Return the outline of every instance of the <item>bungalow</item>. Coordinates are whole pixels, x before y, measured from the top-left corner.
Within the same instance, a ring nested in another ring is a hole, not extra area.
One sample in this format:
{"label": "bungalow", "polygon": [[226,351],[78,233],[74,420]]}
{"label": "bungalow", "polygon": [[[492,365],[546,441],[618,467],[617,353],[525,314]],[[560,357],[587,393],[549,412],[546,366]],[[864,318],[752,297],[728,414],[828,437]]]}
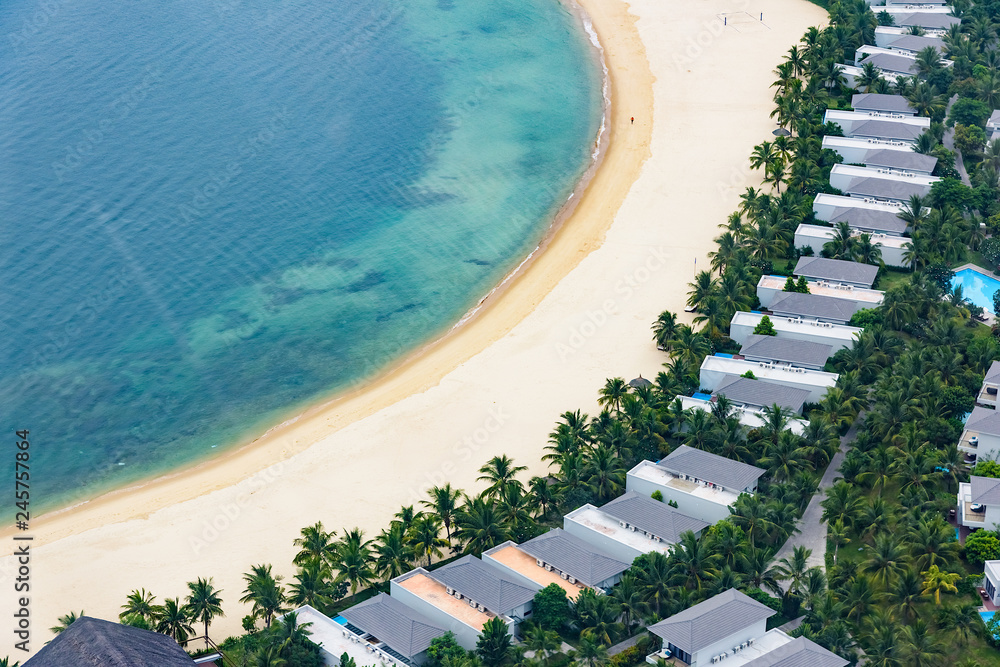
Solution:
{"label": "bungalow", "polygon": [[[734,407],[734,414],[739,420],[741,424],[751,429],[759,428],[765,425],[764,411],[763,407],[739,405]],[[698,410],[709,413],[713,410],[713,400],[699,397],[678,396],[683,410]],[[791,418],[788,424],[788,429],[797,435],[802,435],[808,423],[801,419]]]}
{"label": "bungalow", "polygon": [[569,599],[574,600],[582,588],[590,588],[603,593],[615,585],[626,570],[630,567],[632,559],[624,560],[568,531],[556,528],[520,545],[508,541],[483,553],[484,561],[506,571],[514,579],[542,587],[555,583],[565,590]]}
{"label": "bungalow", "polygon": [[903,95],[897,95],[873,93],[865,93],[852,95],[852,106],[855,111],[862,112],[876,112],[916,116],[917,112]]}
{"label": "bungalow", "polygon": [[530,615],[534,595],[541,587],[512,576],[498,568],[469,555],[433,571],[417,568],[390,581],[390,595],[426,618],[433,624],[453,632],[459,644],[468,650],[473,650],[487,620],[498,617],[504,621],[513,636],[523,618]]}
{"label": "bungalow", "polygon": [[809,391],[771,382],[764,380],[745,378],[740,376],[730,375],[719,383],[714,393],[714,397],[725,396],[735,407],[760,411],[778,405],[793,414],[801,414],[803,406],[809,397]]}
{"label": "bungalow", "polygon": [[[320,612],[309,605],[305,605],[279,617],[280,620],[293,613],[299,625],[309,624],[310,639],[322,649],[324,664],[330,667],[340,666],[341,656],[345,653],[359,665],[369,665],[375,667],[405,667],[407,662],[387,652],[385,646],[380,646],[378,640],[368,641],[364,632],[350,625],[341,623]],[[428,647],[430,640],[445,633],[443,629],[432,626],[437,634],[427,640]],[[402,603],[396,602],[400,606],[406,608]]]}
{"label": "bungalow", "polygon": [[813,204],[813,212],[816,218],[834,225],[839,222],[847,222],[852,228],[871,233],[882,233],[899,236],[905,233],[908,227],[907,223],[898,217],[903,205],[902,202],[878,202],[873,199],[867,199],[820,193],[815,198]]}
{"label": "bungalow", "polygon": [[793,340],[771,336],[750,334],[745,340],[739,354],[746,360],[752,362],[763,362],[773,364],[787,364],[793,367],[800,367],[815,370],[821,370],[833,353],[833,347],[827,344],[805,341]]}
{"label": "bungalow", "polygon": [[[856,88],[864,75],[864,70],[856,65],[840,65],[840,77],[847,88]],[[899,78],[904,76],[889,72],[881,72],[881,77],[891,84],[895,84]]]}
{"label": "bungalow", "polygon": [[723,387],[732,384],[732,378],[738,378],[750,373],[754,376],[755,381],[764,382],[807,392],[806,402],[816,403],[822,400],[828,389],[836,385],[838,374],[767,362],[756,362],[724,356],[706,356],[700,368],[700,388],[719,394],[725,394]]}
{"label": "bungalow", "polygon": [[855,55],[855,65],[862,68],[865,63],[871,62],[881,71],[904,75],[912,75],[917,73],[916,59],[908,54],[890,49],[871,45],[863,45],[857,48]]}
{"label": "bungalow", "polygon": [[736,589],[732,588],[649,627],[650,632],[663,639],[663,649],[647,657],[647,663],[656,664],[660,659],[672,660],[674,664],[699,667],[720,663],[734,667],[844,667],[849,662],[803,637],[793,638],[778,628],[766,631],[767,619],[778,613]]}
{"label": "bungalow", "polygon": [[[868,111],[851,111],[832,109],[827,109],[824,115],[824,123],[835,123],[840,126],[846,136],[868,136],[876,138],[914,141],[930,124],[930,119],[925,117],[910,116],[903,113]],[[865,127],[864,134],[858,135],[860,127]],[[875,122],[877,125],[868,125]]]}
{"label": "bungalow", "polygon": [[[854,305],[846,321],[860,308],[874,308],[882,303],[885,294],[881,291],[861,288],[856,288],[852,285],[823,281],[808,281],[809,295],[835,299],[839,301],[845,301]],[[795,305],[795,300],[787,304],[789,292],[785,292],[784,288],[787,282],[787,277],[783,276],[764,275],[759,279],[757,287],[757,295],[762,307],[768,308],[777,313],[779,308],[789,309]]]}
{"label": "bungalow", "polygon": [[922,35],[903,35],[892,41],[888,48],[893,51],[897,51],[910,56],[915,56],[924,49],[929,47],[935,49],[940,54],[944,54],[946,49],[944,41],[938,37]]}
{"label": "bungalow", "polygon": [[846,291],[843,298],[836,298],[819,294],[790,292],[781,292],[774,295],[769,308],[774,317],[799,318],[837,324],[847,324],[856,312],[862,309],[873,307],[865,302],[855,301]]}
{"label": "bungalow", "polygon": [[966,453],[967,462],[972,463],[979,459],[996,460],[1000,454],[1000,411],[984,407],[975,406],[966,422],[958,444],[958,449]]}
{"label": "bungalow", "polygon": [[[877,26],[875,30],[875,45],[885,48],[890,48],[893,43],[905,37],[915,37],[911,33],[909,28],[905,28],[898,26]],[[924,29],[923,39],[942,39],[946,33],[946,30],[940,29]]]}
{"label": "bungalow", "polygon": [[[904,258],[910,239],[902,236],[889,235],[882,233],[870,234],[871,242],[880,248],[882,261],[888,266],[906,267],[907,263]],[[795,232],[794,243],[796,248],[810,247],[817,256],[821,253],[825,244],[833,239],[835,232],[834,228],[829,226],[809,225],[803,223],[798,226]],[[852,228],[852,237],[858,237],[865,232]]]}
{"label": "bungalow", "polygon": [[923,155],[912,150],[912,146],[904,142],[879,142],[875,140],[856,137],[843,137],[828,135],[822,138],[822,148],[832,150],[842,156],[844,164],[857,164],[876,168],[881,167],[906,172],[922,174],[927,176],[931,175],[937,163],[937,158],[929,155]]}
{"label": "bungalow", "polygon": [[977,405],[996,408],[997,404],[998,390],[1000,390],[1000,361],[993,361],[986,373],[979,393],[976,400]]}
{"label": "bungalow", "polygon": [[953,25],[961,24],[961,19],[950,15],[951,8],[943,5],[939,11],[935,8],[925,8],[918,12],[905,8],[888,7],[884,10],[893,15],[895,25],[904,28],[918,27],[927,30],[947,30]]}
{"label": "bungalow", "polygon": [[975,476],[971,476],[970,482],[960,483],[957,496],[958,504],[958,524],[972,529],[981,528],[996,529],[1000,524],[1000,479]]}
{"label": "bungalow", "polygon": [[921,7],[919,8],[938,7],[942,7],[947,4],[947,0],[885,0],[885,6],[890,7],[901,6],[906,8]]}
{"label": "bungalow", "polygon": [[986,124],[986,131],[990,136],[990,140],[994,140],[1000,137],[1000,110],[994,110],[991,115]]}
{"label": "bungalow", "polygon": [[879,271],[877,266],[857,262],[817,257],[799,257],[793,274],[804,277],[810,281],[825,282],[829,284],[849,285],[858,288],[871,289]]}
{"label": "bungalow", "polygon": [[747,464],[683,445],[657,463],[650,461],[642,461],[626,474],[626,491],[650,497],[655,491],[660,491],[665,502],[672,500],[678,505],[677,509],[684,514],[713,524],[730,516],[729,508],[743,492],[752,495],[756,490],[758,480],[766,471]]}
{"label": "bungalow", "polygon": [[991,602],[996,606],[1000,606],[1000,560],[989,560],[984,563],[984,588]]}
{"label": "bungalow", "polygon": [[[351,641],[358,640],[371,653],[379,651],[378,655],[387,654],[397,662],[406,665],[421,665],[426,661],[428,648],[433,640],[445,634],[445,630],[408,606],[384,593],[380,594],[343,611],[339,615],[348,623],[342,628],[352,635]],[[370,657],[363,662],[356,660],[357,664],[366,664]],[[336,654],[338,663],[340,654]]]}
{"label": "bungalow", "polygon": [[[854,341],[863,330],[859,328],[796,318],[769,317],[778,339],[808,341],[829,345],[834,354],[841,349],[852,346]],[[735,313],[730,326],[730,337],[739,344],[743,345],[765,316],[761,313],[740,311]]]}
{"label": "bungalow", "polygon": [[24,663],[24,667],[58,667],[96,665],[103,667],[192,667],[197,664],[172,638],[166,635],[87,616],[81,616],[46,644],[31,658]]}
{"label": "bungalow", "polygon": [[564,516],[564,530],[624,562],[631,563],[639,556],[655,550],[668,555],[671,545],[679,542],[681,534],[690,531],[697,537],[710,525],[706,521],[686,515],[664,502],[633,492],[628,492],[598,508],[591,504],[586,504]]}
{"label": "bungalow", "polygon": [[830,185],[853,197],[907,203],[913,195],[925,197],[930,193],[931,186],[941,178],[908,172],[893,169],[860,167],[851,165],[837,164],[832,167],[829,180]]}

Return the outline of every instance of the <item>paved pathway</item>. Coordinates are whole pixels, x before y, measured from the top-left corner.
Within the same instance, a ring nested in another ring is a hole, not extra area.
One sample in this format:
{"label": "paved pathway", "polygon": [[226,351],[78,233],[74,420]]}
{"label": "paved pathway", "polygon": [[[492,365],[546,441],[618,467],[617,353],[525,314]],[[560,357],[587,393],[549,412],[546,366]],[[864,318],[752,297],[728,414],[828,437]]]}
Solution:
{"label": "paved pathway", "polygon": [[809,567],[817,566],[825,570],[826,537],[827,533],[826,523],[822,521],[823,508],[819,504],[825,497],[825,491],[833,486],[835,480],[839,475],[839,470],[845,455],[856,436],[864,417],[862,413],[842,438],[839,451],[834,455],[821,480],[817,491],[812,498],[797,525],[799,532],[790,537],[775,556],[775,561],[791,556],[795,547],[803,546],[813,551],[807,562]]}
{"label": "paved pathway", "polygon": [[[965,167],[961,152],[954,147],[954,128],[946,128],[942,142],[944,146],[955,153],[955,169],[959,172],[962,182],[966,185],[971,187],[971,183]],[[946,117],[952,106],[958,98],[957,93],[949,101],[946,111]]]}
{"label": "paved pathway", "polygon": [[610,647],[608,650],[609,657],[622,652],[628,648],[638,643],[646,634],[645,632],[641,632],[636,635],[624,641]]}

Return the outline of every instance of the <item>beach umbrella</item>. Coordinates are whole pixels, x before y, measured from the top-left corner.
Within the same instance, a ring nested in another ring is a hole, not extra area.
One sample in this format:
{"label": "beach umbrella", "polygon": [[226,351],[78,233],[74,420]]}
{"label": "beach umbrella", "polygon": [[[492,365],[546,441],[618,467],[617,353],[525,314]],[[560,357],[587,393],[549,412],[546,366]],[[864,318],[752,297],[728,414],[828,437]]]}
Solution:
{"label": "beach umbrella", "polygon": [[784,128],[778,128],[771,133],[775,136],[786,136],[786,137],[791,135],[790,131]]}
{"label": "beach umbrella", "polygon": [[628,383],[630,387],[638,389],[639,388],[644,388],[652,386],[652,382],[644,378],[640,375],[639,377],[632,380]]}

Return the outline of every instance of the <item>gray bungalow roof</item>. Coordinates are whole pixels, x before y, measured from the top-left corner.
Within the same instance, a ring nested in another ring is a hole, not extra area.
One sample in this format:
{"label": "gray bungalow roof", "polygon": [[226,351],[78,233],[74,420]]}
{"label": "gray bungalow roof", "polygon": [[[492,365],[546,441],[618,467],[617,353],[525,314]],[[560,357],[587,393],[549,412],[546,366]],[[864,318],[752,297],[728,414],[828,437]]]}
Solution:
{"label": "gray bungalow roof", "polygon": [[971,495],[970,499],[972,503],[988,505],[996,505],[1000,504],[1000,479],[975,476],[971,476],[970,480],[971,488]]}
{"label": "gray bungalow roof", "polygon": [[966,422],[965,428],[982,434],[1000,436],[1000,411],[976,406],[973,410]]}
{"label": "gray bungalow roof", "polygon": [[884,139],[892,139],[912,141],[917,139],[923,132],[923,128],[914,125],[888,120],[873,119],[853,125],[850,131],[845,131],[845,135],[849,137],[868,137]]}
{"label": "gray bungalow roof", "polygon": [[912,35],[904,35],[890,43],[890,48],[895,49],[903,49],[909,51],[918,52],[929,46],[936,48],[940,53],[944,51],[945,46],[942,39],[933,37]]}
{"label": "gray bungalow roof", "polygon": [[863,285],[870,288],[874,282],[878,272],[878,267],[863,263],[819,257],[803,257],[799,258],[794,271],[795,275],[811,278]]}
{"label": "gray bungalow roof", "polygon": [[924,197],[930,188],[924,184],[904,182],[895,180],[870,177],[859,177],[851,181],[844,191],[851,195],[869,196],[877,198],[901,201],[908,201],[913,195]]}
{"label": "gray bungalow roof", "polygon": [[656,465],[672,472],[683,473],[705,481],[716,483],[728,488],[741,490],[752,486],[766,471],[757,467],[685,445],[681,445]]}
{"label": "gray bungalow roof", "polygon": [[459,592],[496,613],[504,614],[532,600],[539,587],[535,586],[529,587],[510,577],[497,568],[489,565],[471,555],[462,558],[429,573],[430,577]]}
{"label": "gray bungalow roof", "polygon": [[629,492],[600,507],[601,511],[609,515],[669,542],[678,542],[681,534],[688,531],[696,533],[709,526],[709,523],[686,515],[676,510],[667,504],[634,492]]}
{"label": "gray bungalow roof", "polygon": [[895,25],[902,27],[908,27],[917,26],[925,28],[940,29],[947,29],[952,25],[958,24],[962,21],[959,18],[945,14],[925,12],[916,12],[908,15],[895,16]]}
{"label": "gray bungalow roof", "polygon": [[849,664],[848,661],[833,653],[804,637],[799,637],[745,664],[744,667],[843,667]]}
{"label": "gray bungalow roof", "polygon": [[852,106],[855,110],[862,111],[876,111],[914,114],[916,111],[905,97],[898,95],[871,93],[857,94],[852,96]]}
{"label": "gray bungalow roof", "polygon": [[984,383],[995,383],[1000,382],[1000,361],[993,361],[990,367],[987,371],[984,378]]}
{"label": "gray bungalow roof", "polygon": [[758,379],[752,379],[734,375],[727,375],[715,390],[715,395],[725,396],[735,404],[746,405],[760,408],[769,407],[776,404],[795,413],[799,413],[809,396],[809,391],[785,386]]}
{"label": "gray bungalow roof", "polygon": [[991,115],[987,122],[987,127],[995,127],[1000,126],[1000,110],[994,110]]}
{"label": "gray bungalow roof", "polygon": [[832,297],[794,292],[783,292],[775,295],[770,307],[773,313],[781,315],[787,313],[792,315],[825,319],[846,323],[850,320],[857,309],[857,305],[854,301]]}
{"label": "gray bungalow roof", "polygon": [[862,163],[870,167],[886,167],[909,170],[923,171],[929,173],[933,170],[938,161],[937,157],[922,154],[912,151],[905,151],[882,149],[876,149],[866,152]]}
{"label": "gray bungalow roof", "polygon": [[735,589],[728,590],[649,627],[650,631],[663,639],[665,644],[669,643],[686,652],[692,654],[776,614],[775,611]]}
{"label": "gray bungalow roof", "polygon": [[173,639],[165,635],[90,617],[84,616],[78,619],[24,663],[25,667],[85,667],[89,665],[104,667],[190,667],[196,664]]}
{"label": "gray bungalow roof", "polygon": [[899,56],[881,53],[868,56],[859,62],[859,66],[863,66],[864,64],[871,63],[881,70],[893,73],[912,74],[917,74],[917,69],[916,64],[913,58],[909,58],[901,55]]}
{"label": "gray bungalow roof", "polygon": [[740,354],[747,358],[764,359],[781,362],[796,363],[822,367],[833,353],[833,349],[831,345],[782,337],[751,334],[746,337],[741,349]]}
{"label": "gray bungalow roof", "polygon": [[870,230],[874,232],[902,235],[905,231],[908,225],[893,212],[873,209],[848,207],[836,207],[830,217],[830,224],[846,221],[853,228],[864,230]]}
{"label": "gray bungalow roof", "polygon": [[631,564],[619,560],[599,550],[573,535],[560,528],[555,528],[518,546],[520,550],[555,567],[572,576],[587,586],[594,586],[627,570]]}
{"label": "gray bungalow roof", "polygon": [[341,612],[342,616],[352,625],[378,638],[395,651],[408,658],[412,658],[429,648],[432,640],[445,634],[446,631],[406,605],[384,593],[380,594]]}

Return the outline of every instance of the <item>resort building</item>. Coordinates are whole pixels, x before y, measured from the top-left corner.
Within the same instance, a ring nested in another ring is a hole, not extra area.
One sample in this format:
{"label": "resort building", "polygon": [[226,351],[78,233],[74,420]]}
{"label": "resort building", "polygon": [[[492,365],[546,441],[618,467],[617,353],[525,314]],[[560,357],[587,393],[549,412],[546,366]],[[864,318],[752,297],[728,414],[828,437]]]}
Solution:
{"label": "resort building", "polygon": [[977,405],[985,407],[996,408],[997,404],[998,390],[1000,390],[1000,361],[993,361],[986,373],[979,393],[976,400]]}
{"label": "resort building", "polygon": [[[863,332],[860,328],[788,317],[769,317],[778,339],[807,341],[830,345],[833,355],[841,349],[852,346],[854,341]],[[764,314],[757,312],[741,311],[734,314],[730,328],[730,337],[742,346],[764,318]]]}
{"label": "resort building", "polygon": [[986,131],[990,136],[990,140],[994,140],[1000,137],[1000,110],[994,110],[991,115],[986,124]]}
{"label": "resort building", "polygon": [[697,537],[709,526],[708,522],[685,514],[663,502],[632,492],[628,492],[599,508],[589,503],[564,516],[564,531],[627,563],[632,563],[638,556],[655,551],[668,554],[671,545],[679,541],[682,534],[689,531]]}
{"label": "resort building", "polygon": [[656,664],[661,659],[673,665],[695,667],[717,664],[740,667],[844,667],[849,662],[803,637],[794,639],[779,629],[766,630],[767,619],[778,613],[734,588],[730,589],[649,627],[650,632],[663,639],[663,649],[647,657],[647,663]]}
{"label": "resort building", "polygon": [[839,324],[847,324],[856,312],[861,309],[873,307],[868,301],[862,302],[853,299],[850,294],[845,291],[843,297],[834,297],[811,293],[781,292],[774,295],[769,308],[772,313],[772,317],[799,318]]}
{"label": "resort building", "polygon": [[575,579],[571,584],[569,575],[563,577],[561,571],[521,550],[515,542],[509,540],[481,554],[483,561],[502,570],[509,576],[528,585],[533,585],[543,588],[551,584],[555,584],[563,588],[569,600],[574,600],[585,585]]}
{"label": "resort building", "polygon": [[930,119],[925,117],[910,116],[902,113],[867,111],[851,111],[831,109],[827,109],[824,115],[824,123],[836,123],[843,131],[845,136],[851,137],[857,136],[908,141],[913,141],[930,126]]}
{"label": "resort building", "polygon": [[[818,281],[808,281],[809,294],[798,293],[802,296],[817,296],[845,301],[854,305],[854,309],[850,311],[850,315],[862,308],[874,308],[882,303],[885,294],[881,291],[861,288],[856,288],[852,285],[829,281]],[[777,312],[779,308],[789,309],[790,305],[780,306],[779,302],[787,301],[786,296],[791,293],[783,291],[788,278],[784,276],[763,275],[759,280],[757,287],[757,295],[762,307]],[[849,315],[844,323],[850,320]]]}
{"label": "resort building", "polygon": [[[310,606],[306,605],[298,608],[288,614],[295,614],[298,625],[309,624],[310,640],[320,646],[323,652],[324,663],[329,666],[338,666],[344,653],[355,660],[356,664],[377,667],[401,667],[407,665],[406,661],[389,653],[377,638],[370,637],[356,627],[336,621]],[[445,633],[443,629],[432,626],[437,634],[426,641],[429,647],[430,640]],[[392,601],[401,607],[406,608],[402,603]],[[283,619],[287,614],[277,617]]]}
{"label": "resort building", "polygon": [[534,595],[541,587],[513,577],[500,569],[469,555],[433,571],[417,568],[390,581],[390,595],[423,616],[433,624],[453,632],[459,644],[468,650],[473,650],[486,621],[498,617],[504,620],[513,636],[521,621],[530,614]]}
{"label": "resort building", "polygon": [[907,34],[894,39],[889,43],[888,48],[893,51],[915,57],[919,52],[928,47],[933,48],[940,54],[944,54],[946,49],[944,41],[940,37],[923,35],[913,35]]}
{"label": "resort building", "polygon": [[867,199],[820,193],[814,198],[813,213],[817,219],[834,225],[839,222],[847,222],[852,228],[871,233],[883,233],[891,235],[901,235],[907,231],[908,224],[897,216],[903,208],[903,202],[893,201],[879,202],[872,198]]}
{"label": "resort building", "polygon": [[821,370],[833,353],[833,347],[827,344],[805,341],[792,340],[773,336],[749,334],[742,346],[740,352],[735,358],[741,358],[751,362],[761,362],[773,364],[786,364],[790,366],[816,370]]}
{"label": "resort building", "polygon": [[[864,73],[861,67],[849,65],[839,65],[841,78],[847,88],[857,88],[859,80],[863,77]],[[898,78],[902,76],[889,72],[880,72],[881,76],[890,84],[895,84]]]}
{"label": "resort building", "polygon": [[741,377],[748,373],[753,375],[752,381],[765,382],[807,392],[806,402],[817,403],[822,400],[828,389],[836,385],[837,374],[769,362],[754,362],[729,356],[707,356],[700,367],[700,387],[715,394],[724,394],[722,387],[732,384],[732,377]]}
{"label": "resort building", "polygon": [[848,285],[857,288],[871,289],[878,274],[878,266],[857,262],[817,257],[799,257],[794,271],[795,275],[804,277],[810,281],[810,288],[813,281],[833,285]]}
{"label": "resort building", "polygon": [[775,404],[794,414],[801,414],[803,407],[809,396],[809,391],[762,380],[730,375],[720,382],[714,393],[714,397],[724,396],[736,407],[762,412],[766,408],[772,408]]}
{"label": "resort building", "polygon": [[519,545],[519,549],[545,565],[549,565],[571,584],[577,584],[605,592],[619,582],[622,574],[631,566],[631,560],[625,561],[618,559],[563,529],[556,528]]}
{"label": "resort building", "polygon": [[[351,643],[361,643],[370,656],[363,660],[355,659],[358,665],[369,664],[373,656],[386,663],[384,656],[388,656],[397,663],[408,665],[422,665],[427,659],[427,650],[434,639],[445,634],[446,630],[401,602],[383,593],[343,611],[337,620],[343,619],[347,624],[342,627]],[[335,654],[338,666],[341,652]],[[314,623],[312,629],[314,642],[316,636]]]}
{"label": "resort building", "polygon": [[967,420],[958,445],[958,449],[966,453],[966,459],[969,464],[982,459],[991,460],[997,460],[1000,456],[1000,411],[984,407],[976,406]]}
{"label": "resort building", "polygon": [[[896,26],[877,26],[875,30],[875,44],[880,47],[891,48],[894,43],[905,38],[918,37],[911,34],[908,28]],[[936,29],[925,29],[924,34],[920,38],[924,40],[941,40],[946,33],[946,30]],[[937,45],[928,43],[928,45],[937,47]]]}
{"label": "resort building", "polygon": [[828,135],[822,138],[822,148],[832,150],[842,156],[844,164],[858,164],[873,168],[884,168],[930,176],[938,161],[936,157],[914,152],[910,144],[898,141],[884,142],[886,141],[853,137],[844,137]]}
{"label": "resort building", "polygon": [[917,116],[917,111],[912,107],[907,99],[901,95],[897,95],[873,93],[864,93],[852,95],[852,108],[858,112],[871,112],[897,114],[913,116]]}
{"label": "resort building", "polygon": [[970,482],[960,483],[957,497],[958,503],[958,524],[972,529],[981,528],[995,530],[1000,524],[1000,479],[975,476],[971,476]]}
{"label": "resort building", "polygon": [[[103,667],[191,667],[198,664],[179,646],[175,640],[167,635],[86,616],[81,616],[46,644],[31,658],[24,663],[24,667],[58,667],[96,665]],[[216,653],[215,659],[222,657]]]}
{"label": "resort building", "polygon": [[[760,428],[765,425],[764,406],[741,405],[734,405],[733,415],[739,419],[740,423],[750,429]],[[699,410],[705,412],[711,412],[713,403],[713,396],[697,394],[692,397],[681,396],[677,397],[681,402],[683,410]],[[807,422],[801,419],[791,418],[788,424],[788,429],[797,435],[803,435]]]}
{"label": "resort building", "polygon": [[[889,235],[882,233],[871,233],[852,228],[852,236],[856,238],[865,232],[870,234],[871,242],[880,248],[882,261],[889,266],[903,267],[907,266],[904,256],[910,240],[908,237]],[[810,247],[817,256],[821,253],[825,244],[833,239],[835,232],[834,227],[815,225],[800,224],[795,231],[794,242],[796,248]]]}
{"label": "resort building", "polygon": [[906,76],[916,75],[918,71],[915,57],[901,52],[868,45],[864,45],[857,50],[855,65],[863,68],[865,64],[872,63],[881,73],[889,73]]}
{"label": "resort building", "polygon": [[946,5],[939,8],[926,7],[915,13],[912,9],[904,8],[888,7],[884,10],[893,15],[896,26],[904,28],[918,27],[927,30],[941,30],[946,31],[953,25],[961,24],[961,19],[950,15],[951,8]]}
{"label": "resort building", "polygon": [[921,174],[886,168],[872,168],[841,164],[837,164],[832,167],[829,181],[831,185],[852,197],[867,198],[884,201],[896,201],[904,204],[913,196],[927,197],[933,184],[941,178]]}
{"label": "resort building", "polygon": [[659,490],[665,503],[672,500],[678,504],[677,509],[684,514],[713,524],[730,516],[729,508],[742,493],[754,494],[757,487],[757,481],[766,471],[747,464],[683,445],[659,462],[643,461],[628,472],[626,480],[626,491],[649,497],[654,492]]}
{"label": "resort building", "polygon": [[1000,560],[989,560],[984,562],[984,589],[990,601],[996,606],[1000,606]]}

